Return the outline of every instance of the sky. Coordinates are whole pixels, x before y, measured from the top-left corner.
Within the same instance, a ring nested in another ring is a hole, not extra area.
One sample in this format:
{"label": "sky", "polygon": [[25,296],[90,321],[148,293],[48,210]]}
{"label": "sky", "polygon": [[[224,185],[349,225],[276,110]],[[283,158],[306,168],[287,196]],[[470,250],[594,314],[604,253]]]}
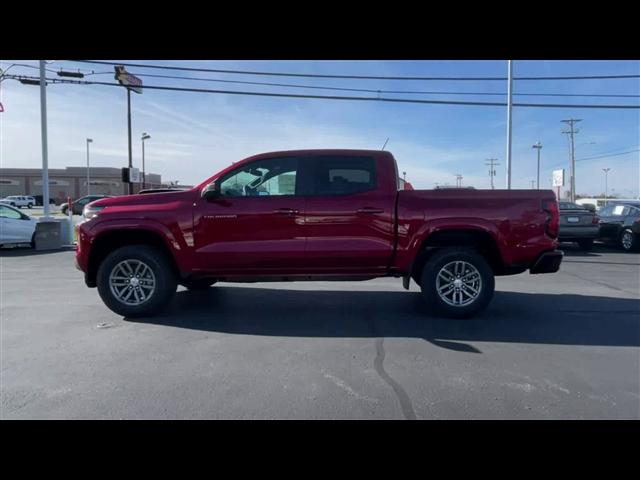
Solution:
{"label": "sky", "polygon": [[[495,157],[499,163],[494,181],[497,189],[506,187],[507,108],[502,106],[467,106],[284,98],[146,90],[140,95],[132,93],[133,165],[141,169],[141,133],[146,132],[152,137],[144,143],[147,172],[161,174],[164,181],[171,180],[190,185],[197,184],[231,163],[261,152],[309,148],[346,148],[381,149],[388,137],[387,150],[393,153],[402,172],[415,188],[431,189],[438,184],[456,185],[456,174],[463,175],[463,185],[489,189],[490,179],[485,161]],[[640,196],[640,152],[623,153],[640,149],[640,110],[513,107],[512,188],[529,188],[536,177],[536,151],[531,145],[542,142],[540,188],[551,188],[551,171],[564,168],[568,179],[571,152],[562,119],[579,118],[576,146],[576,193],[586,196],[604,193],[604,168],[608,168],[608,192],[627,198]],[[94,85],[50,84],[47,89],[49,168],[86,165],[86,138],[91,138],[91,166],[122,167],[128,163],[126,97],[124,88]],[[225,69],[321,74],[395,76],[507,76],[507,61],[259,61],[107,60],[117,62]],[[39,168],[42,164],[40,136],[40,88],[5,79],[0,85],[0,101],[5,109],[0,115],[0,168]],[[507,81],[419,81],[299,78],[169,71],[127,66],[132,74],[155,74],[231,80],[382,90],[507,93]],[[640,78],[584,80],[514,81],[514,93],[551,93],[637,95],[629,98],[514,96],[514,102],[578,104],[640,104]],[[639,61],[513,61],[514,76],[639,75]],[[143,77],[144,84],[227,90],[346,96],[378,96],[372,93],[344,92]],[[99,73],[85,79],[114,82],[112,66],[55,60],[47,68]],[[379,94],[383,97],[504,102],[507,96],[401,94]],[[37,69],[15,66],[7,74],[38,75]],[[2,70],[15,62],[38,66],[37,60],[0,60]],[[602,154],[610,157],[588,160]]]}

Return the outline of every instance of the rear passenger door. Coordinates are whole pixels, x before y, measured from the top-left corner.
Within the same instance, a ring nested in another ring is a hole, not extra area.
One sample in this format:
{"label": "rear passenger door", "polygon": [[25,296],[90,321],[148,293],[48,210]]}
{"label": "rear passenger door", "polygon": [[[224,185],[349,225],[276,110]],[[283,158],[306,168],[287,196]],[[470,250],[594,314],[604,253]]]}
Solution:
{"label": "rear passenger door", "polygon": [[378,273],[387,269],[393,252],[395,195],[380,189],[379,161],[375,157],[327,155],[310,158],[308,164],[310,170],[304,227],[306,246],[305,263],[311,273],[339,274],[360,273]]}

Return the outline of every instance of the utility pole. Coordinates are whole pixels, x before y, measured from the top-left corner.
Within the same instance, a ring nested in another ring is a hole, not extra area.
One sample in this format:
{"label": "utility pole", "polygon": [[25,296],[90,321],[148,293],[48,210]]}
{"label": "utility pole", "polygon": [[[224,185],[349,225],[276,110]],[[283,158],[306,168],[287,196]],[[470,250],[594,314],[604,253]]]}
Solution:
{"label": "utility pole", "polygon": [[45,60],[39,60],[40,76],[41,115],[41,132],[42,154],[42,190],[43,196],[44,218],[46,220],[50,220],[49,187],[48,162],[47,126],[46,92],[45,67]]}
{"label": "utility pole", "polygon": [[602,169],[605,173],[605,197],[604,202],[606,207],[607,202],[608,192],[608,173],[610,170],[610,168],[604,168]]}
{"label": "utility pole", "polygon": [[531,180],[531,189],[534,189],[535,187],[536,182],[535,180]]}
{"label": "utility pole", "polygon": [[539,141],[531,147],[537,149],[537,180],[536,187],[539,191],[540,187],[540,152],[542,148],[542,145],[540,141]]}
{"label": "utility pole", "polygon": [[571,157],[570,200],[571,202],[575,202],[576,191],[575,190],[575,152],[574,135],[580,132],[579,130],[574,128],[575,123],[582,121],[582,119],[575,119],[571,118],[571,119],[562,120],[561,122],[569,124],[570,129],[562,132],[570,135],[571,149]]}
{"label": "utility pole", "polygon": [[462,182],[463,176],[460,174],[456,174],[456,187],[461,188],[462,186]]}
{"label": "utility pole", "polygon": [[89,138],[86,139],[87,159],[87,195],[90,195],[90,170],[89,151],[89,144],[93,142],[93,140]]}
{"label": "utility pole", "polygon": [[491,159],[486,159],[485,165],[489,166],[489,173],[491,185],[491,189],[494,189],[494,185],[493,178],[496,174],[496,169],[495,171],[494,166],[500,165],[497,163],[497,159],[493,158],[489,158]]}
{"label": "utility pole", "polygon": [[507,189],[511,189],[512,163],[512,87],[513,83],[512,70],[512,62],[510,59],[508,62],[508,100],[507,123],[507,152],[506,183]]}

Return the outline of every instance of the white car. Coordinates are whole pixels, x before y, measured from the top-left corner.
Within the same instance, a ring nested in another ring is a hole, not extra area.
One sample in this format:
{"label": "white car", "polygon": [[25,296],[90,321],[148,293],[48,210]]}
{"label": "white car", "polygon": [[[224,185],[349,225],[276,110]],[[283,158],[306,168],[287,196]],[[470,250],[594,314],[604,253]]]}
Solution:
{"label": "white car", "polygon": [[23,207],[32,208],[36,203],[35,198],[31,196],[9,196],[2,199],[0,199],[0,203],[8,204],[12,206],[20,208]]}
{"label": "white car", "polygon": [[22,213],[18,209],[5,204],[0,204],[0,246],[20,244],[29,244],[34,245],[34,237],[37,220],[30,217]]}

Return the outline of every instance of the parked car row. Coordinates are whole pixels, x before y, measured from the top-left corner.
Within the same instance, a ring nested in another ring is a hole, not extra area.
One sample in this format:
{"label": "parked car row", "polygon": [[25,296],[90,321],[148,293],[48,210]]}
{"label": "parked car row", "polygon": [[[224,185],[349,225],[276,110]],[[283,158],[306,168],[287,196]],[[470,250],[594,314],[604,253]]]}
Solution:
{"label": "parked car row", "polygon": [[593,210],[579,204],[568,202],[559,202],[560,218],[560,227],[559,240],[563,242],[575,242],[584,250],[591,250],[595,240],[621,247],[624,251],[636,251],[640,249],[640,202],[625,201],[623,202],[612,202],[604,207],[596,214]]}

